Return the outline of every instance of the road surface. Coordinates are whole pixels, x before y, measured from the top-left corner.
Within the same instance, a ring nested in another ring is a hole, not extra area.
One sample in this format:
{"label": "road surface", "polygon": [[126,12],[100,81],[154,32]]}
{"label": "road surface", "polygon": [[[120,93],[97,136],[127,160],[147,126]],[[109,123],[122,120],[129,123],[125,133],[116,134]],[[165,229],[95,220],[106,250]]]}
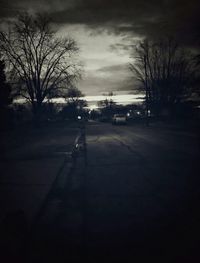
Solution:
{"label": "road surface", "polygon": [[71,170],[59,191],[55,192],[50,199],[45,211],[35,228],[30,247],[30,262],[80,262],[84,261],[89,262],[139,262],[152,259],[162,262],[180,262],[186,259],[190,260],[196,257],[200,233],[198,212],[199,208],[199,140],[196,133],[180,130],[154,126],[146,127],[141,125],[123,126],[113,126],[109,124],[93,122],[88,124],[86,130],[87,154],[87,165],[82,154],[77,160],[76,167]]}

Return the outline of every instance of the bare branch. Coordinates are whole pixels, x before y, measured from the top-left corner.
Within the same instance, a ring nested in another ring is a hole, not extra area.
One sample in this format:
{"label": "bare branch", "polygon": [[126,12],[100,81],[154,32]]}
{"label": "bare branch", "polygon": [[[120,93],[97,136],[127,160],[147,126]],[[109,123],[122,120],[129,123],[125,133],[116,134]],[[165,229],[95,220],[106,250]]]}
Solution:
{"label": "bare branch", "polygon": [[10,66],[10,70],[16,75],[22,84],[21,87],[21,94],[28,99],[39,107],[43,101],[52,91],[65,92],[69,84],[79,76],[79,67],[73,60],[74,56],[78,49],[77,49],[75,41],[69,38],[58,38],[50,28],[49,19],[42,15],[31,16],[25,13],[19,15],[17,22],[13,22],[8,32],[0,32],[0,50],[5,58],[5,59]]}

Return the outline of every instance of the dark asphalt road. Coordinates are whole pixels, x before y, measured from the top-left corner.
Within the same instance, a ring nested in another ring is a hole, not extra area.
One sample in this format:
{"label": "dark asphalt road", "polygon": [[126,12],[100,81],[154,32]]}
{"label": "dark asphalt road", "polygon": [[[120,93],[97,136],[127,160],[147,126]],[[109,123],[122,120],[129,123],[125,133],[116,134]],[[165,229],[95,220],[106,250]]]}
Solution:
{"label": "dark asphalt road", "polygon": [[83,157],[79,157],[76,167],[67,177],[61,191],[55,191],[43,216],[34,231],[29,251],[29,262],[36,262],[81,262],[85,260],[89,262],[141,262],[152,259],[162,262],[181,262],[186,259],[191,260],[198,256],[198,246],[200,230],[199,203],[199,142],[196,133],[167,128],[134,126],[113,126],[109,124],[95,123],[89,123],[86,130],[87,146],[87,154],[88,166],[84,165]]}

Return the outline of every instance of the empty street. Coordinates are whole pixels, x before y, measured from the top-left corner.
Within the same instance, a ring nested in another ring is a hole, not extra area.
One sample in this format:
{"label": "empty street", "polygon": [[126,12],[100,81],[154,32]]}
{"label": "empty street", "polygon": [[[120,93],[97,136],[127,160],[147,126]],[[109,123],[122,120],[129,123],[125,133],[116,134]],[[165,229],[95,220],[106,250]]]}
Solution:
{"label": "empty street", "polygon": [[87,152],[82,152],[77,159],[75,166],[69,174],[62,174],[62,178],[66,177],[62,186],[50,196],[42,215],[36,224],[31,245],[31,262],[38,262],[38,260],[64,262],[80,262],[83,258],[90,262],[131,262],[150,259],[157,259],[161,262],[178,262],[186,258],[190,259],[198,255],[196,251],[200,233],[198,212],[199,202],[199,176],[198,172],[199,160],[199,139],[196,132],[184,130],[177,126],[172,126],[153,124],[147,127],[142,124],[123,125],[115,126],[109,123],[89,122],[86,126],[86,134]]}

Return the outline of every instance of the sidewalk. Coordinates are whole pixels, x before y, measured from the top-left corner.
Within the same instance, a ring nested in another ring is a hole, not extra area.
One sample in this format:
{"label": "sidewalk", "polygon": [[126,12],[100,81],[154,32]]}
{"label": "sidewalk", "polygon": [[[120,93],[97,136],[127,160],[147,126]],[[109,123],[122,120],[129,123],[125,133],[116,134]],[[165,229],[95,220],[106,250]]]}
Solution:
{"label": "sidewalk", "polygon": [[0,222],[7,220],[6,218],[13,218],[13,222],[15,221],[14,216],[20,212],[23,213],[29,226],[31,224],[37,214],[61,168],[68,162],[66,156],[71,151],[78,132],[78,127],[65,127],[44,129],[37,134],[31,137],[29,136],[23,141],[23,145],[18,145],[12,149],[7,150],[6,155],[0,161]]}

